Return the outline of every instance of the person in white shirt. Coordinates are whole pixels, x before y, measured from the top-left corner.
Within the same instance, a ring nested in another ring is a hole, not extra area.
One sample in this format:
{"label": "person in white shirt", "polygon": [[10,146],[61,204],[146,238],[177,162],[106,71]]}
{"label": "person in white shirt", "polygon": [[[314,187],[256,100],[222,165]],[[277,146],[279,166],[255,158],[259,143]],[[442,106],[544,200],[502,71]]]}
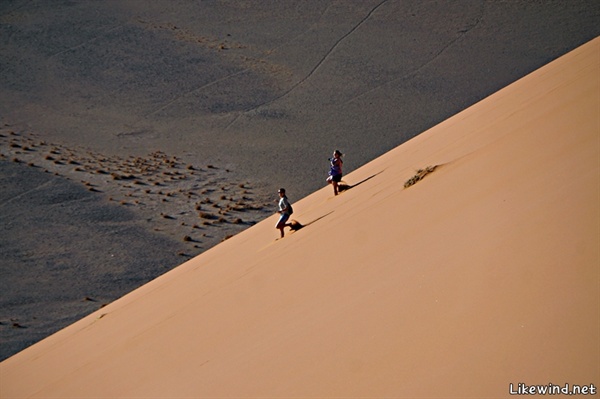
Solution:
{"label": "person in white shirt", "polygon": [[291,224],[287,222],[290,216],[293,212],[292,207],[286,195],[286,192],[284,188],[279,188],[278,193],[280,198],[278,206],[278,212],[280,213],[280,217],[275,227],[280,230],[281,238],[285,237],[284,236],[284,227],[291,227]]}

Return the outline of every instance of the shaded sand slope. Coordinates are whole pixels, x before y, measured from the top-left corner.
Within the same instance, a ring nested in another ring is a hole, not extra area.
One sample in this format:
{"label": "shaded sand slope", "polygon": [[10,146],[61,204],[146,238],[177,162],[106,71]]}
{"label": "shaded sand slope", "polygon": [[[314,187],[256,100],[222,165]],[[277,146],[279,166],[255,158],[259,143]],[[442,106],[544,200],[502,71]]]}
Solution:
{"label": "shaded sand slope", "polygon": [[[2,397],[415,397],[509,397],[509,384],[599,384],[599,246],[599,39],[595,39],[346,176],[353,188],[334,198],[327,187],[296,203],[294,217],[307,226],[276,242],[273,216],[102,309],[1,363]],[[405,190],[404,183],[420,168],[439,164],[434,172]]]}

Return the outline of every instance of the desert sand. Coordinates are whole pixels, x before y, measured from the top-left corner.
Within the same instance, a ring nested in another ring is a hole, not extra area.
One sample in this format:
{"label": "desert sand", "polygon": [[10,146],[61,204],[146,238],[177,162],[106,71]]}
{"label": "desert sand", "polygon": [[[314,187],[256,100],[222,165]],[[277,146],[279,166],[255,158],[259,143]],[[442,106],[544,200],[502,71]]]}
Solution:
{"label": "desert sand", "polygon": [[274,241],[276,216],[266,219],[0,364],[3,397],[510,397],[510,387],[539,384],[598,387],[600,325],[599,248],[600,232],[600,130],[598,112],[600,105],[600,39],[596,39],[545,66],[350,173],[344,178],[350,188],[335,198],[328,186],[294,203],[294,217],[306,227]]}
{"label": "desert sand", "polygon": [[554,59],[600,35],[600,3],[596,1],[510,2],[482,1],[438,2],[407,1],[193,2],[148,1],[62,2],[7,0],[0,3],[0,227],[0,359],[9,357],[272,214],[276,190],[283,185],[294,202],[323,187],[328,157],[335,147],[345,152],[345,172],[352,171]]}

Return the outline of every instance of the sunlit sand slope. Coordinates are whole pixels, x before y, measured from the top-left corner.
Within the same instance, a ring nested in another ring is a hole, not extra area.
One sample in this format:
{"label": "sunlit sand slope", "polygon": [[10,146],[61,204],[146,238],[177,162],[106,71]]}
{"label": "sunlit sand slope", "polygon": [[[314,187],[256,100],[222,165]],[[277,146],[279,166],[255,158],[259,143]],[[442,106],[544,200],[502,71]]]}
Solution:
{"label": "sunlit sand slope", "polygon": [[[351,188],[335,198],[329,186],[295,203],[294,218],[306,226],[276,242],[275,215],[58,333],[1,363],[1,397],[479,397],[503,397],[520,384],[599,384],[599,177],[600,39],[594,40],[344,177]],[[427,166],[438,166],[406,189],[405,182]]]}

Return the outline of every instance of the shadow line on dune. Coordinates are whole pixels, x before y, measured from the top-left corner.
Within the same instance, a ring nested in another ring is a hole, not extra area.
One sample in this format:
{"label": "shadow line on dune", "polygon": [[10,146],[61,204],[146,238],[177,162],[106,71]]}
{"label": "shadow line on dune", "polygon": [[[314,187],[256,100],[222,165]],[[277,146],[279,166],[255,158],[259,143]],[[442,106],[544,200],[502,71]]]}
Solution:
{"label": "shadow line on dune", "polygon": [[319,217],[305,224],[302,224],[296,220],[292,220],[291,222],[291,226],[290,227],[292,231],[297,231],[310,225],[328,216],[335,211],[330,211],[330,212]]}
{"label": "shadow line on dune", "polygon": [[338,190],[341,191],[346,191],[356,187],[371,179],[375,177],[383,172],[383,170],[379,172],[372,175],[353,185],[350,185],[342,181],[342,182],[338,184]]}

